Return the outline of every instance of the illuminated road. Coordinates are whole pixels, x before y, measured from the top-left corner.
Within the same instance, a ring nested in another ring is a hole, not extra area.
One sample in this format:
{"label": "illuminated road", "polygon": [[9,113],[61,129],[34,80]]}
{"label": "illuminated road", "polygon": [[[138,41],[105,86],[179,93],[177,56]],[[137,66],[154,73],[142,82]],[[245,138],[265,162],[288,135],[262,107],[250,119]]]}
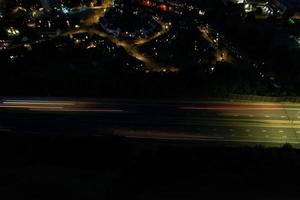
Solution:
{"label": "illuminated road", "polygon": [[232,63],[233,61],[233,59],[230,54],[228,50],[223,48],[223,50],[220,50],[218,46],[209,35],[209,31],[208,28],[201,26],[197,26],[198,30],[202,33],[202,35],[211,45],[215,50],[216,52],[215,58],[216,56],[216,61],[220,62],[221,61],[225,61],[229,63]]}
{"label": "illuminated road", "polygon": [[98,24],[105,15],[105,14],[113,5],[112,0],[105,0],[101,6],[97,7],[90,8],[92,12],[87,19],[81,21],[82,28],[75,30],[70,31],[61,35],[61,36],[70,35],[78,33],[91,33],[110,40],[112,42],[119,47],[123,47],[129,56],[131,56],[138,60],[143,62],[145,65],[145,69],[151,71],[159,72],[163,71],[168,70],[172,72],[177,72],[178,68],[171,66],[163,66],[155,61],[155,60],[144,54],[139,51],[139,47],[157,38],[162,35],[167,33],[169,31],[170,27],[169,23],[163,22],[157,17],[152,17],[156,22],[160,24],[161,30],[157,32],[152,36],[147,38],[138,38],[134,40],[130,41],[123,40],[118,38],[103,31],[93,28],[89,27],[94,24]]}
{"label": "illuminated road", "polygon": [[[141,42],[141,44],[137,45],[133,42],[128,42],[124,40],[121,40],[113,36],[101,31],[94,29],[89,29],[85,32],[93,33],[99,36],[106,38],[110,40],[115,44],[124,48],[128,55],[129,55],[144,63],[145,63],[145,68],[148,70],[152,71],[159,72],[163,71],[167,69],[173,72],[179,71],[178,70],[178,69],[174,67],[166,66],[162,66],[160,65],[154,60],[140,52],[139,53],[138,46],[144,43]],[[136,40],[136,42],[138,41],[140,40]]]}
{"label": "illuminated road", "polygon": [[157,16],[152,18],[161,26],[161,30],[155,33],[154,35],[147,38],[138,38],[134,40],[130,41],[123,40],[118,38],[103,31],[101,31],[95,28],[92,28],[94,24],[98,24],[105,15],[105,14],[110,8],[114,6],[113,0],[104,0],[101,6],[90,7],[85,10],[87,13],[85,19],[80,20],[80,28],[76,28],[72,30],[67,31],[55,36],[51,36],[50,38],[44,38],[31,41],[24,43],[13,45],[9,47],[6,47],[7,50],[22,47],[26,44],[27,45],[31,45],[41,43],[46,41],[53,40],[54,38],[81,33],[92,33],[108,39],[116,45],[120,47],[120,46],[124,48],[128,55],[133,57],[138,60],[143,62],[145,65],[145,69],[150,71],[159,72],[168,70],[172,72],[176,72],[180,71],[176,67],[163,65],[159,63],[154,59],[144,54],[139,51],[139,47],[151,41],[168,32],[170,28],[170,23],[161,21]]}
{"label": "illuminated road", "polygon": [[275,145],[281,145],[285,143],[290,143],[296,146],[300,144],[300,104],[276,103],[259,103],[225,102],[218,101],[202,102],[176,101],[145,101],[123,100],[113,100],[107,99],[102,100],[30,99],[22,99],[2,99],[0,106],[0,117],[1,123],[0,132],[10,134],[16,133],[29,134],[62,134],[99,135],[106,133],[122,136],[129,138],[142,139],[209,142],[224,143],[234,145],[254,144]]}
{"label": "illuminated road", "polygon": [[93,7],[89,8],[89,10],[93,12],[88,18],[81,22],[84,24],[88,26],[99,23],[99,21],[105,14],[107,10],[113,6],[113,1],[111,0],[104,0],[101,6]]}
{"label": "illuminated road", "polygon": [[143,45],[146,43],[151,41],[164,34],[168,32],[170,27],[167,22],[163,22],[157,17],[152,17],[156,22],[160,24],[161,30],[156,33],[152,36],[147,38],[139,38],[132,41],[128,41],[120,39],[114,36],[102,31],[92,28],[88,28],[94,24],[98,24],[105,15],[105,14],[113,5],[113,0],[105,0],[101,6],[91,8],[92,12],[86,20],[81,21],[82,25],[84,25],[84,28],[66,33],[63,35],[68,35],[80,32],[82,33],[86,32],[96,34],[100,36],[108,39],[115,44],[124,48],[127,54],[144,63],[147,70],[152,71],[159,72],[167,70],[174,72],[178,72],[178,69],[172,66],[163,66],[155,61],[155,60],[146,55],[142,53],[138,50],[139,46]]}

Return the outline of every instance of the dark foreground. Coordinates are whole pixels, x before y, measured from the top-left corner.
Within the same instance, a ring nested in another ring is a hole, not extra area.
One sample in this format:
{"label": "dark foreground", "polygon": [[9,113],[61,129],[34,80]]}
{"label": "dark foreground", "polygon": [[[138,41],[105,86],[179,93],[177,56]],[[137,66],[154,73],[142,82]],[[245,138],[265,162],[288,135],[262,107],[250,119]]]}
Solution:
{"label": "dark foreground", "polygon": [[225,199],[299,199],[300,157],[300,151],[294,149],[287,145],[281,148],[245,147],[230,147],[218,146],[210,147],[197,144],[151,141],[147,140],[140,141],[109,136],[98,137],[92,136],[78,136],[74,137],[66,136],[24,136],[2,135],[0,139],[0,155],[1,159],[0,172],[0,199],[55,199],[59,198],[70,199],[184,199],[213,199],[218,198]]}

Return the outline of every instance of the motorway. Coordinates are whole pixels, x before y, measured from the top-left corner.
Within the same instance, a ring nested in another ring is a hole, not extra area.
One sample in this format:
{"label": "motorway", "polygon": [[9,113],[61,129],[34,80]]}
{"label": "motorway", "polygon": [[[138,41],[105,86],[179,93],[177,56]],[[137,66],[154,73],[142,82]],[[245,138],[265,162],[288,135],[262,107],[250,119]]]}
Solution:
{"label": "motorway", "polygon": [[17,98],[2,98],[0,101],[0,134],[41,134],[45,135],[49,134],[53,135],[57,134],[72,135],[91,135],[96,136],[104,134],[112,134],[132,139],[145,140],[189,141],[206,143],[210,142],[234,145],[256,145],[261,144],[269,146],[280,146],[286,143],[289,143],[296,147],[300,146],[300,104],[284,103],[241,102],[237,101],[233,102],[228,100],[192,101],[129,100],[103,99],[81,99]]}

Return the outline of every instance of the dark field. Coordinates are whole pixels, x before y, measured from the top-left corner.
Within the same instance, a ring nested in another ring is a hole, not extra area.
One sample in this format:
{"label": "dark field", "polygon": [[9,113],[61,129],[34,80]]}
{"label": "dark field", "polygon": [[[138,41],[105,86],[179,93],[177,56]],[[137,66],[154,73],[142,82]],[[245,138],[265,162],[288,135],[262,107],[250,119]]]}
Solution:
{"label": "dark field", "polygon": [[299,184],[297,180],[300,176],[299,170],[300,162],[300,152],[287,145],[281,148],[245,147],[237,148],[221,146],[208,147],[185,143],[158,142],[125,140],[117,137],[54,137],[32,136],[23,137],[2,135],[0,141],[1,145],[1,166],[0,177],[1,199],[51,199],[55,198],[80,199],[212,199],[216,198],[243,199],[298,199],[299,191]]}

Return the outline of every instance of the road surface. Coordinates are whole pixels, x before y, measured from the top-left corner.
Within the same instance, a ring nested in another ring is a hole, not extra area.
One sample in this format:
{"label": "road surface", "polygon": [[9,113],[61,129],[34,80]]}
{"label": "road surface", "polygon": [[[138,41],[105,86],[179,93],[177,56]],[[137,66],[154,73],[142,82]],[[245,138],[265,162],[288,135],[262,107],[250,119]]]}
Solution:
{"label": "road surface", "polygon": [[263,103],[257,102],[253,103],[222,101],[165,101],[125,100],[103,99],[98,100],[68,99],[62,99],[2,98],[0,101],[0,132],[4,134],[22,133],[23,134],[67,134],[100,135],[104,133],[114,134],[128,138],[142,139],[165,140],[214,142],[228,143],[236,145],[252,144],[275,145],[282,145],[286,143],[290,143],[294,146],[300,145],[300,104],[282,103]]}

